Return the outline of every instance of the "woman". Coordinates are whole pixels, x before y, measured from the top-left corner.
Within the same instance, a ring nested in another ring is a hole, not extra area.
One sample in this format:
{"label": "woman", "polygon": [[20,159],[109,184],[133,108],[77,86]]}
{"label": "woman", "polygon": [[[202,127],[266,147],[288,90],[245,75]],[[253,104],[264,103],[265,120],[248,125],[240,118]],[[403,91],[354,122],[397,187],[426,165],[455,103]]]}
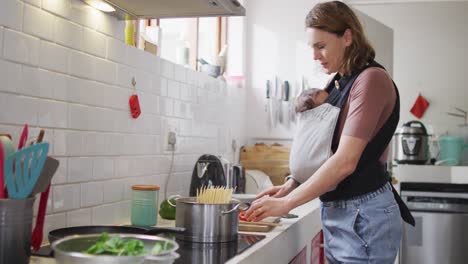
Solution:
{"label": "woman", "polygon": [[329,95],[323,108],[337,109],[337,120],[330,135],[331,154],[317,169],[306,178],[295,179],[294,172],[284,185],[274,187],[260,194],[245,215],[250,220],[259,221],[269,216],[280,216],[294,208],[320,196],[322,207],[321,215],[325,240],[326,257],[330,263],[393,263],[397,254],[401,238],[401,216],[408,222],[414,224],[414,220],[389,182],[385,167],[388,151],[387,147],[397,126],[399,118],[399,99],[397,90],[391,79],[382,67],[374,61],[375,53],[365,36],[359,20],[350,8],[342,2],[334,1],[317,4],[309,13],[306,19],[306,27],[309,43],[313,50],[313,59],[319,61],[328,74],[336,73],[326,88]]}

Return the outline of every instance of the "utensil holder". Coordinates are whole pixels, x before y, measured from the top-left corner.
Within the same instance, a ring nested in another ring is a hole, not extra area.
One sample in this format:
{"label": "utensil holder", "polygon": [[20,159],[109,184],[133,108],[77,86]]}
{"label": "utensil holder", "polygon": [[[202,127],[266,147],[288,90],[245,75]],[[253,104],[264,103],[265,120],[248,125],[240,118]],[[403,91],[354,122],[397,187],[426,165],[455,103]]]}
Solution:
{"label": "utensil holder", "polygon": [[35,197],[24,199],[0,199],[0,264],[28,264],[31,253],[31,236],[32,230],[33,208]]}

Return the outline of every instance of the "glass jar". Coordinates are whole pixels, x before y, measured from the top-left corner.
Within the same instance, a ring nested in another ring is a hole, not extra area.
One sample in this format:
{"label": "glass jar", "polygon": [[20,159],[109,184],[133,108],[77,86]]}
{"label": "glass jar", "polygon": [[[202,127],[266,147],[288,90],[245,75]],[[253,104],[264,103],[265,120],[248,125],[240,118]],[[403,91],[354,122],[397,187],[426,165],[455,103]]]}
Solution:
{"label": "glass jar", "polygon": [[135,226],[155,226],[157,223],[157,215],[158,195],[160,186],[156,185],[133,185],[132,188],[131,218],[131,224]]}

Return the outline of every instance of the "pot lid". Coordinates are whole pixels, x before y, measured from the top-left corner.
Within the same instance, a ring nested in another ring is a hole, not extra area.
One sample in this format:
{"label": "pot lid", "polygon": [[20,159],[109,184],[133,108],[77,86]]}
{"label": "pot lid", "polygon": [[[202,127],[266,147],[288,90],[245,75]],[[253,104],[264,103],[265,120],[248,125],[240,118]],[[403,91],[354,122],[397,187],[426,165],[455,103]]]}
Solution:
{"label": "pot lid", "polygon": [[428,136],[427,131],[424,125],[419,121],[411,121],[404,124],[403,125],[403,126],[397,129],[395,134],[413,135],[417,135]]}

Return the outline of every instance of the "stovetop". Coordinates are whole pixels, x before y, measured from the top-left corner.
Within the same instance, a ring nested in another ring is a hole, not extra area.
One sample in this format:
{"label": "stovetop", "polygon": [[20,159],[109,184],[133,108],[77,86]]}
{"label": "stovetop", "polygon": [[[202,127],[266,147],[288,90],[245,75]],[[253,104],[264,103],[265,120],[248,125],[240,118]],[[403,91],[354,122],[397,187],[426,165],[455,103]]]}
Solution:
{"label": "stovetop", "polygon": [[[180,254],[180,258],[176,259],[174,263],[176,264],[189,263],[212,264],[223,263],[240,254],[253,245],[266,237],[262,235],[257,235],[239,234],[237,240],[235,241],[223,243],[199,243],[176,240],[179,245],[179,249],[176,252]],[[37,252],[32,252],[32,256],[53,257],[53,253],[49,245],[41,247]]]}

